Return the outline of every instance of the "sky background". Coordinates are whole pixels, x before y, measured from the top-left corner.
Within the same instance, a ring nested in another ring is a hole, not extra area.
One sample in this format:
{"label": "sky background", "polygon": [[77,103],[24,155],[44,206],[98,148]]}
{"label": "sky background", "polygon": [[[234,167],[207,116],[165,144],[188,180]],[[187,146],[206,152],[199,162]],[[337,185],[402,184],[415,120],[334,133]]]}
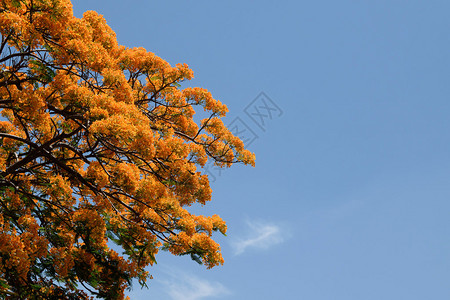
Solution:
{"label": "sky background", "polygon": [[[231,110],[224,122],[234,124],[253,139],[248,148],[257,154],[256,167],[235,166],[220,173],[210,168],[214,200],[203,207],[193,207],[194,212],[207,215],[218,214],[228,222],[228,237],[215,236],[222,246],[225,265],[209,270],[184,257],[161,253],[157,257],[158,264],[149,270],[155,279],[149,281],[149,289],[140,290],[138,283],[129,294],[133,299],[205,300],[210,299],[303,299],[307,300],[392,299],[450,299],[450,101],[450,56],[450,1],[379,0],[375,1],[324,0],[308,1],[249,1],[181,0],[163,1],[73,0],[75,16],[80,17],[85,10],[94,10],[103,15],[117,35],[120,44],[130,47],[143,47],[173,64],[186,63],[194,70],[195,78],[188,85],[205,87]],[[262,116],[252,115],[258,110]]]}

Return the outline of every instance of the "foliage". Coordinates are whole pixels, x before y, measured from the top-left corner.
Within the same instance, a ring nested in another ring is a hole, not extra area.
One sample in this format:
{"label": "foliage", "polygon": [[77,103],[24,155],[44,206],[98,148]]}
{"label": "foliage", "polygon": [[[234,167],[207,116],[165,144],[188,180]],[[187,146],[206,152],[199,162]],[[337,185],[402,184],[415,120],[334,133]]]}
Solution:
{"label": "foliage", "polygon": [[[210,158],[219,166],[228,167],[237,162],[254,165],[254,155],[245,149],[242,141],[228,130],[221,120],[228,108],[203,88],[180,88],[180,83],[193,77],[193,73],[184,63],[174,66],[142,48],[128,48],[118,45],[114,32],[108,27],[103,17],[92,11],[87,11],[81,19],[74,17],[70,0],[0,0],[0,106],[2,117],[0,121],[0,297],[7,299],[73,299],[88,298],[87,291],[96,297],[108,299],[123,299],[125,290],[134,278],[144,285],[149,275],[144,268],[155,263],[155,256],[161,248],[177,255],[190,255],[210,268],[223,263],[219,245],[211,239],[213,231],[227,232],[225,222],[216,215],[210,217],[193,215],[186,209],[193,203],[204,204],[211,199],[211,190],[207,176],[199,171]],[[192,118],[199,107],[210,115],[198,124]],[[108,246],[113,241],[123,249],[121,256]]]}

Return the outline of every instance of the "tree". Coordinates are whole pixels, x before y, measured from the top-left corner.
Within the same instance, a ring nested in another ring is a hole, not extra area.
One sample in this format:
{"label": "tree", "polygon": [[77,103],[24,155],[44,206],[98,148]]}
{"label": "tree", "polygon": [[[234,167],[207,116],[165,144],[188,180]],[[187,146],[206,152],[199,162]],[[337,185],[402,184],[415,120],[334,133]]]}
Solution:
{"label": "tree", "polygon": [[[189,255],[209,268],[223,263],[219,245],[212,238],[212,231],[226,232],[226,224],[217,214],[210,217],[193,215],[186,209],[193,203],[204,204],[211,199],[211,190],[207,175],[202,174],[201,169],[210,158],[217,166],[228,167],[235,163],[254,164],[254,155],[244,148],[243,142],[229,131],[221,120],[228,108],[203,88],[181,88],[180,83],[193,78],[193,73],[184,63],[174,66],[142,48],[127,48],[118,44],[114,33],[97,12],[89,11],[80,19],[73,16],[70,0],[0,0],[0,107],[2,116],[0,120],[0,299],[74,299],[87,298],[88,294],[105,299],[123,299],[125,290],[135,278],[143,285],[150,276],[144,269],[155,262],[155,256],[159,250],[166,250],[176,255]],[[200,107],[210,115],[197,124],[192,117]],[[121,255],[109,247],[112,241],[124,250]]]}

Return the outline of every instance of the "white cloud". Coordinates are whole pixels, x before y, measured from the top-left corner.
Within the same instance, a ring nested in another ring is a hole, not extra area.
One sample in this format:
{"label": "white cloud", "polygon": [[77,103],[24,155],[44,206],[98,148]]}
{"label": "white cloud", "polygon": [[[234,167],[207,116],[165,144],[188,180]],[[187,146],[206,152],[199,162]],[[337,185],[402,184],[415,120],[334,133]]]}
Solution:
{"label": "white cloud", "polygon": [[224,287],[221,283],[209,281],[195,276],[177,271],[173,271],[167,272],[170,278],[163,281],[167,288],[167,294],[174,300],[193,300],[208,299],[214,297],[220,297],[225,295],[230,294],[230,291]]}
{"label": "white cloud", "polygon": [[234,250],[235,256],[244,253],[248,248],[265,249],[277,244],[283,243],[286,237],[286,232],[282,230],[280,226],[272,224],[262,223],[264,222],[247,221],[247,224],[250,230],[250,234],[245,238],[235,239],[232,243]]}

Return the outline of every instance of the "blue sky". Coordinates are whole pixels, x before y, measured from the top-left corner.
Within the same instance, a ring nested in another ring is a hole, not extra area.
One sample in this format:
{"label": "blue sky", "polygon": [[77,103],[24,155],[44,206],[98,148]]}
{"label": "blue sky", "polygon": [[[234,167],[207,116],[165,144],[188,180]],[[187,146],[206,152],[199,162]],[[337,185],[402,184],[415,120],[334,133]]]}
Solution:
{"label": "blue sky", "polygon": [[[194,70],[195,78],[189,85],[207,88],[231,109],[225,123],[237,122],[256,137],[248,148],[257,154],[256,168],[237,166],[219,173],[212,169],[213,201],[204,207],[193,207],[194,211],[203,214],[220,214],[227,222],[230,230],[227,237],[216,236],[223,249],[226,265],[208,270],[187,258],[160,253],[157,265],[149,269],[155,278],[149,282],[149,289],[140,290],[138,284],[129,295],[134,299],[202,300],[207,299],[305,299],[309,300],[388,299],[450,299],[450,117],[450,112],[449,1],[380,0],[374,1],[233,1],[198,0],[194,1],[97,1],[73,0],[74,10],[77,17],[87,10],[95,10],[104,16],[117,35],[120,43],[127,46],[141,46],[172,63],[186,63]],[[265,116],[262,128],[251,119],[256,108]],[[261,101],[278,110],[267,110]],[[262,91],[270,99],[258,97]]]}

